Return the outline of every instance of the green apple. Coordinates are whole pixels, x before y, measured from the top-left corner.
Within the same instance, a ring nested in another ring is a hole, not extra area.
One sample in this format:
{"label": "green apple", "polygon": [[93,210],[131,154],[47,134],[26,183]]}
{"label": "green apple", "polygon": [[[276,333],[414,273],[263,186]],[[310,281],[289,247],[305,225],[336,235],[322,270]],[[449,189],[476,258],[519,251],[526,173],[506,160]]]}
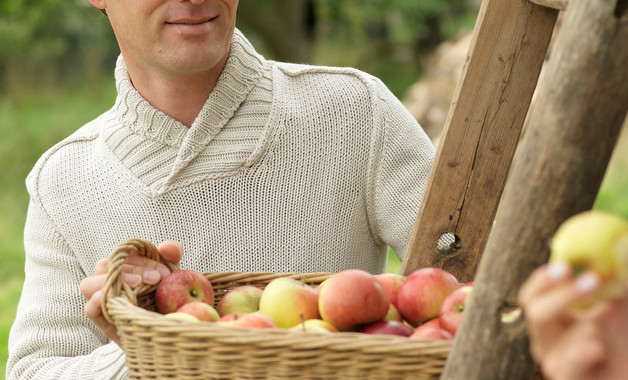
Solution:
{"label": "green apple", "polygon": [[598,295],[599,299],[613,298],[622,294],[626,291],[626,283],[628,272],[628,220],[614,214],[597,210],[590,210],[572,216],[560,225],[550,242],[551,253],[550,262],[566,262],[571,266],[575,275],[585,271],[592,271],[598,274],[602,281],[603,285]]}
{"label": "green apple", "polygon": [[318,307],[318,291],[303,282],[287,277],[283,277],[272,280],[268,283],[261,296],[259,304],[259,312],[266,315],[272,319],[278,327],[285,328],[290,328],[306,320],[320,318]]}
{"label": "green apple", "polygon": [[259,304],[263,289],[249,285],[242,285],[244,286],[239,286],[232,289],[223,296],[216,306],[218,313],[222,316],[229,314],[242,312],[251,313],[257,311],[259,308]]}
{"label": "green apple", "polygon": [[291,330],[299,332],[308,332],[329,333],[333,333],[338,332],[338,329],[330,323],[321,319],[309,319],[291,328]]}

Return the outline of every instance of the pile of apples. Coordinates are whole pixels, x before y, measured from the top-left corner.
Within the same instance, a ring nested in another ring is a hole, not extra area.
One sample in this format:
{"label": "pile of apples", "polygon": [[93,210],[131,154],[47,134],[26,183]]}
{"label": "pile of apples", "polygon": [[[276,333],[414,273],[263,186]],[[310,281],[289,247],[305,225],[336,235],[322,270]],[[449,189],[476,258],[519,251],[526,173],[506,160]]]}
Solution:
{"label": "pile of apples", "polygon": [[193,321],[202,321],[234,326],[257,328],[281,328],[304,332],[335,333],[351,331],[372,334],[397,335],[414,339],[449,340],[453,338],[462,319],[466,303],[474,283],[460,283],[451,273],[439,268],[428,267],[417,270],[406,277],[391,273],[374,275],[358,269],[347,270],[333,275],[317,286],[311,286],[301,281],[287,277],[274,279],[263,289],[249,285],[238,286],[225,293],[218,303],[214,304],[214,290],[210,281],[201,273],[190,270],[175,271],[162,280],[156,289],[155,298],[157,311],[169,318]]}

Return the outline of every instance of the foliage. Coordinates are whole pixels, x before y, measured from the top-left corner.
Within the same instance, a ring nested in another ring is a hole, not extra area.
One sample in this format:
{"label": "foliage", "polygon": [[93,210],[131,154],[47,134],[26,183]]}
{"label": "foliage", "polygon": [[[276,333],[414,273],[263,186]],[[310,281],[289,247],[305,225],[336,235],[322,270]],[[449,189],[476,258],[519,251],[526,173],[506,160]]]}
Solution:
{"label": "foliage", "polygon": [[102,69],[102,61],[116,52],[115,43],[110,28],[103,15],[85,0],[68,1],[64,0],[3,0],[0,5],[0,78],[7,89],[11,90],[17,85],[26,86],[39,85],[43,82],[57,82],[75,78],[82,78]]}

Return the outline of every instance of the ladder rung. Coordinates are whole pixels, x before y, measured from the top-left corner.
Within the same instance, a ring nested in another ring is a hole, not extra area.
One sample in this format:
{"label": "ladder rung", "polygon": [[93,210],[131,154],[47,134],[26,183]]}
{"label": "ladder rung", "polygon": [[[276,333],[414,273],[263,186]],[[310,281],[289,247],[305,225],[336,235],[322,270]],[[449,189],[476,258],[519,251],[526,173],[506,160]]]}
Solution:
{"label": "ladder rung", "polygon": [[569,0],[528,0],[531,2],[535,4],[563,11],[566,10]]}

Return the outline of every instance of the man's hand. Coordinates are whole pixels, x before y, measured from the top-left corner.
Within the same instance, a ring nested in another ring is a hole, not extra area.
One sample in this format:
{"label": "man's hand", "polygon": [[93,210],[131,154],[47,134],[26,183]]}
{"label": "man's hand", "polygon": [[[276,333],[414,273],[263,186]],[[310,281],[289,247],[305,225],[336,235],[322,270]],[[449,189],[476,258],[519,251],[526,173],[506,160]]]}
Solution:
{"label": "man's hand", "polygon": [[[85,306],[85,313],[108,338],[120,345],[120,341],[115,326],[109,323],[102,314],[101,305],[102,291],[106,278],[108,259],[105,258],[98,261],[95,266],[95,274],[82,280],[80,286],[80,290],[84,297],[88,300]],[[122,267],[122,279],[130,286],[134,288],[142,284],[154,285],[169,274],[170,270],[164,265],[148,258],[136,254],[132,254],[126,259],[125,263]],[[181,258],[183,250],[181,246],[178,242],[170,241],[165,241],[157,247],[160,255],[163,259],[177,265]]]}
{"label": "man's hand", "polygon": [[592,273],[585,273],[573,279],[567,264],[553,264],[537,269],[523,285],[519,294],[519,301],[524,311],[531,343],[531,354],[540,366],[546,378],[554,380],[619,379],[625,377],[628,372],[628,294],[616,301],[599,303],[586,310],[575,310],[574,306],[596,292],[600,286],[600,278]]}

